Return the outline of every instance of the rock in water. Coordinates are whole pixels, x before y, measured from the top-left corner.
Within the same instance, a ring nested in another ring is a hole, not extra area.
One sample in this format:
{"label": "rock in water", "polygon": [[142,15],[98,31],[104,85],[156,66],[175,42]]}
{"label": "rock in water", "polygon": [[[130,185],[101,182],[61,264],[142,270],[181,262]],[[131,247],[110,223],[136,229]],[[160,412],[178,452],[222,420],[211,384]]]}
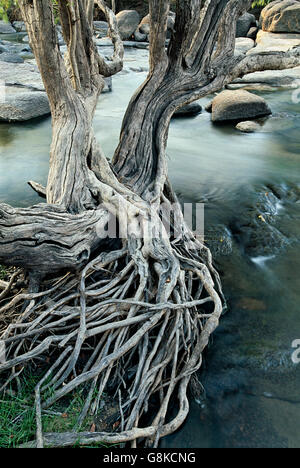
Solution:
{"label": "rock in water", "polygon": [[257,122],[251,121],[245,121],[243,122],[239,122],[241,123],[237,124],[236,129],[244,133],[253,133],[259,131],[261,127]]}
{"label": "rock in water", "polygon": [[50,114],[50,109],[47,96],[45,92],[32,91],[26,92],[18,92],[16,89],[16,93],[6,94],[4,102],[0,102],[0,121],[18,122],[25,121]]}
{"label": "rock in water", "polygon": [[233,91],[229,90],[225,90],[215,97],[212,103],[212,122],[245,120],[272,114],[271,110],[265,100],[261,97],[244,90],[239,90]]}
{"label": "rock in water", "polygon": [[236,37],[246,37],[251,27],[252,26],[256,26],[256,21],[255,16],[249,13],[246,13],[240,17],[237,22]]}
{"label": "rock in water", "polygon": [[14,21],[13,23],[13,27],[15,28],[17,32],[26,32],[27,30],[26,31],[26,26],[24,22],[22,21]]}
{"label": "rock in water", "polygon": [[137,11],[133,10],[123,10],[116,15],[119,30],[122,40],[125,40],[130,39],[138,27],[140,21],[140,17]]}
{"label": "rock in water", "polygon": [[261,28],[265,31],[277,33],[300,33],[300,2],[296,0],[277,0],[272,2],[263,9],[261,13],[260,20],[260,24]]}
{"label": "rock in water", "polygon": [[16,33],[16,31],[9,22],[6,22],[2,20],[0,22],[0,34],[12,34]]}

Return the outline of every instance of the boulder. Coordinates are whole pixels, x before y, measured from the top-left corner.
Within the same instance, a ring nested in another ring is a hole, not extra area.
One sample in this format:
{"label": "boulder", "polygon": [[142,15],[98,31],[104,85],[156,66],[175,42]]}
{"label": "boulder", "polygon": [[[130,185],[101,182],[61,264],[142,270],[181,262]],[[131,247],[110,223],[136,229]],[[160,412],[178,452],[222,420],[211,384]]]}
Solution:
{"label": "boulder", "polygon": [[4,80],[7,86],[20,86],[24,88],[32,89],[40,91],[44,91],[44,86],[42,81],[41,76],[36,65],[26,62],[21,64],[9,63],[0,61],[0,76],[2,80]]}
{"label": "boulder", "polygon": [[6,52],[0,54],[0,61],[12,63],[24,63],[24,59],[19,55],[14,53]]}
{"label": "boulder", "polygon": [[134,34],[134,37],[135,41],[139,42],[143,42],[147,41],[147,35],[140,32],[139,28],[138,27]]}
{"label": "boulder", "polygon": [[50,108],[47,96],[45,92],[30,91],[24,92],[25,91],[20,92],[16,87],[15,92],[11,88],[5,96],[5,101],[0,103],[0,121],[18,122],[25,121],[50,114]]}
{"label": "boulder", "polygon": [[260,26],[264,31],[276,33],[300,33],[300,2],[296,0],[276,0],[267,5],[262,11],[260,18]]}
{"label": "boulder", "polygon": [[251,27],[252,26],[256,26],[256,20],[255,16],[249,13],[246,13],[240,17],[237,22],[236,33],[236,37],[246,37]]}
{"label": "boulder", "polygon": [[12,34],[16,33],[16,31],[13,27],[9,22],[6,22],[2,20],[0,20],[0,34]]}
{"label": "boulder", "polygon": [[[143,34],[144,34],[148,36],[150,33],[150,16],[149,14],[143,18],[139,25],[139,31]],[[175,22],[175,13],[171,12],[170,12],[168,16],[167,27],[168,32],[167,37],[170,37],[170,33],[174,30]]]}
{"label": "boulder", "polygon": [[300,34],[270,33],[263,31],[259,31],[256,40],[257,46],[249,51],[247,55],[253,54],[262,53],[266,54],[272,52],[287,52],[295,47],[300,47]]}
{"label": "boulder", "polygon": [[261,97],[244,90],[230,91],[232,90],[225,90],[213,99],[212,104],[212,120],[213,122],[245,120],[272,114],[271,110],[265,100]]}
{"label": "boulder", "polygon": [[200,104],[196,103],[191,103],[181,108],[175,112],[173,117],[188,117],[195,116],[201,113],[202,111],[202,107]]}
{"label": "boulder", "polygon": [[262,128],[261,127],[257,122],[253,121],[245,121],[237,124],[236,129],[244,133],[253,133],[258,131]]}
{"label": "boulder", "polygon": [[238,38],[236,39],[235,50],[235,55],[239,55],[243,54],[244,55],[250,50],[253,48],[254,48],[255,43],[253,39],[242,37],[242,38]]}
{"label": "boulder", "polygon": [[25,23],[22,21],[14,21],[12,24],[16,31],[19,32],[27,32]]}
{"label": "boulder", "polygon": [[109,27],[107,22],[103,21],[94,21],[94,29],[96,34],[101,37],[105,37],[108,35],[108,31]]}
{"label": "boulder", "polygon": [[254,26],[256,27],[251,27],[247,34],[247,38],[249,38],[255,41],[259,30],[258,27]]}
{"label": "boulder", "polygon": [[247,87],[251,86],[253,88],[254,86],[258,89],[259,86],[266,85],[270,87],[277,88],[295,88],[299,87],[300,79],[300,66],[293,68],[289,69],[277,70],[268,70],[260,72],[256,72],[248,74],[241,78],[236,79],[231,85],[228,85],[228,88]]}
{"label": "boulder", "polygon": [[116,15],[119,30],[122,40],[125,40],[130,39],[138,27],[140,21],[140,17],[137,11],[133,10],[123,10]]}

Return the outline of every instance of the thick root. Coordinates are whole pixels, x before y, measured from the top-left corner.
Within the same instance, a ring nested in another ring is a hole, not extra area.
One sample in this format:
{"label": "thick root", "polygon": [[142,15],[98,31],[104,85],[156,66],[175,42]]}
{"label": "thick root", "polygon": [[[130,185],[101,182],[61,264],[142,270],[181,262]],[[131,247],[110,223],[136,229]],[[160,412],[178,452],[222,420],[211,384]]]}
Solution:
{"label": "thick root", "polygon": [[[188,413],[187,387],[191,377],[201,366],[202,354],[211,334],[217,326],[223,307],[219,294],[219,279],[211,265],[209,252],[195,239],[193,249],[178,241],[172,244],[153,240],[151,248],[140,240],[130,239],[122,249],[99,255],[82,270],[80,277],[70,274],[50,283],[37,293],[20,294],[1,306],[0,315],[8,314],[13,310],[18,313],[18,318],[3,331],[0,344],[5,351],[5,360],[0,366],[0,372],[11,372],[1,390],[31,362],[47,355],[53,364],[36,388],[37,440],[36,445],[66,446],[74,444],[74,437],[84,445],[95,442],[118,443],[131,442],[134,447],[138,440],[144,445],[157,446],[160,438],[176,430],[184,421]],[[56,402],[83,385],[87,393],[86,400],[74,431],[79,429],[88,414],[97,414],[103,393],[108,391],[118,401],[120,422],[117,433],[42,434],[41,411],[49,408]],[[170,401],[178,397],[178,411],[175,417],[170,415]],[[83,363],[83,355],[88,356]]]}

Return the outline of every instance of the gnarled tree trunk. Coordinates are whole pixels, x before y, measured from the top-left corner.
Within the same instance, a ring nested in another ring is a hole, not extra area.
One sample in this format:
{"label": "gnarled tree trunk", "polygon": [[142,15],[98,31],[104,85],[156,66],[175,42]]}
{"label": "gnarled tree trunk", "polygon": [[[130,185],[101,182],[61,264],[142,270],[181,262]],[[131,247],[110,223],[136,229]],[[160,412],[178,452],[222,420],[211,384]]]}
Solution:
{"label": "gnarled tree trunk", "polygon": [[[177,0],[175,31],[167,50],[165,46],[169,3],[165,0],[150,0],[150,69],[148,77],[132,98],[124,118],[118,147],[110,165],[99,148],[92,130],[94,111],[106,78],[122,69],[123,49],[114,15],[101,0],[96,1],[107,17],[115,49],[111,61],[105,61],[98,53],[92,38],[92,20],[93,0],[58,1],[62,28],[68,51],[63,60],[58,45],[51,0],[20,0],[21,9],[51,105],[53,134],[48,182],[45,192],[47,203],[22,210],[0,204],[0,262],[25,268],[32,278],[31,289],[2,304],[0,314],[18,313],[18,318],[2,333],[2,344],[6,351],[6,361],[0,365],[0,372],[12,371],[10,379],[15,378],[28,362],[47,353],[53,357],[53,365],[36,389],[37,429],[37,447],[46,444],[63,446],[74,444],[74,438],[84,444],[100,441],[111,443],[131,441],[134,447],[139,440],[156,446],[160,438],[174,431],[182,424],[188,413],[187,388],[192,376],[201,367],[202,353],[218,323],[223,309],[223,301],[219,277],[212,264],[210,252],[185,223],[167,174],[166,147],[170,119],[177,109],[220,88],[245,71],[283,67],[278,55],[235,58],[234,53],[236,19],[250,7],[250,0]],[[117,433],[41,434],[41,411],[83,384],[87,390],[87,398],[76,428],[78,430],[88,412],[97,412],[103,391],[107,388],[114,392],[119,405],[120,426]],[[119,231],[126,225],[127,237],[110,244],[98,238],[113,214],[117,217]],[[161,203],[177,212],[172,219],[177,236],[168,237],[160,209]],[[291,67],[299,60],[297,50],[284,58],[284,66]],[[171,418],[168,403],[177,396],[177,414]],[[89,358],[80,370],[78,362],[82,350],[88,351]],[[49,399],[42,398],[49,385],[55,390]],[[2,300],[8,291],[9,284],[1,294]],[[161,235],[147,236],[153,230]]]}

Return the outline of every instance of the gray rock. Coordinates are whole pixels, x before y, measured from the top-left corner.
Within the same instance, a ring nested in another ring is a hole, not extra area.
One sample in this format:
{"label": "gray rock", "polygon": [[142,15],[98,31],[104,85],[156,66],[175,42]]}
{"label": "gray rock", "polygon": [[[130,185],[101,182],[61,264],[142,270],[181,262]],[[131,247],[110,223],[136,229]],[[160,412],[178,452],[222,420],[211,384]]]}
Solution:
{"label": "gray rock", "polygon": [[103,93],[108,93],[112,92],[112,77],[106,77],[108,78],[104,78],[105,84],[105,86],[102,92]]}
{"label": "gray rock", "polygon": [[295,47],[300,47],[300,34],[287,34],[271,33],[263,31],[259,31],[256,40],[257,45],[247,53],[248,55],[253,54],[262,53],[266,54],[272,52],[287,52]]}
{"label": "gray rock", "polygon": [[16,33],[16,31],[11,24],[2,20],[0,20],[0,34],[12,34]]}
{"label": "gray rock", "polygon": [[0,120],[5,121],[16,122],[25,121],[50,114],[50,109],[48,99],[46,93],[44,92],[27,91],[27,92],[6,93],[5,101],[0,103]]}
{"label": "gray rock", "polygon": [[257,122],[251,121],[246,121],[242,122],[241,121],[238,125],[237,123],[236,129],[244,133],[254,133],[260,130],[261,128],[261,127]]}
{"label": "gray rock", "polygon": [[272,114],[271,110],[265,100],[261,97],[244,90],[230,91],[232,90],[225,90],[213,99],[212,104],[212,122],[245,120]]}
{"label": "gray rock", "polygon": [[102,37],[106,37],[108,34],[108,23],[104,21],[94,21],[94,28],[96,35]]}
{"label": "gray rock", "polygon": [[[150,18],[149,14],[143,18],[139,25],[139,31],[143,34],[149,36],[150,32]],[[176,16],[174,12],[169,12],[167,24],[167,29],[168,33],[167,37],[170,37],[170,33],[174,30],[175,22],[175,16]]]}
{"label": "gray rock", "polygon": [[249,13],[246,13],[240,17],[237,22],[236,35],[236,37],[246,37],[248,33],[251,26],[256,26],[256,20],[255,16]]}
{"label": "gray rock", "polygon": [[140,31],[137,27],[137,29],[134,34],[135,41],[140,42],[146,42],[147,40],[147,35],[140,32]]}
{"label": "gray rock", "polygon": [[25,22],[21,21],[14,21],[12,24],[16,31],[19,32],[25,32],[27,31],[26,28]]}
{"label": "gray rock", "polygon": [[44,86],[40,74],[36,65],[26,62],[21,64],[9,63],[4,62],[0,61],[0,75],[2,80],[4,80],[7,86],[17,86],[25,88],[32,89],[40,91],[44,91]]}
{"label": "gray rock", "polygon": [[200,104],[196,103],[191,103],[183,107],[176,111],[173,117],[188,117],[195,116],[201,113],[202,111],[202,107]]}
{"label": "gray rock", "polygon": [[260,20],[260,24],[261,28],[265,31],[277,33],[300,33],[300,2],[296,0],[277,0],[272,2],[263,9],[261,13]]}
{"label": "gray rock", "polygon": [[247,38],[249,38],[255,41],[259,30],[258,27],[254,26],[256,27],[251,27],[247,34]]}
{"label": "gray rock", "polygon": [[140,17],[137,11],[133,10],[123,10],[116,15],[119,30],[122,40],[130,39],[138,27],[140,21]]}
{"label": "gray rock", "polygon": [[14,53],[6,52],[0,54],[0,61],[12,63],[24,63],[24,59],[19,55]]}
{"label": "gray rock", "polygon": [[2,53],[8,52],[8,48],[7,48],[4,46],[0,44],[0,54],[4,54]]}
{"label": "gray rock", "polygon": [[241,87],[245,87],[250,86],[258,88],[256,89],[261,89],[261,86],[267,85],[268,87],[279,88],[277,87],[286,88],[295,88],[299,87],[300,79],[300,66],[291,69],[275,70],[269,70],[248,74],[241,78],[235,80],[230,86]]}
{"label": "gray rock", "polygon": [[253,39],[242,37],[236,39],[235,50],[235,55],[239,55],[243,54],[244,55],[250,50],[253,48],[254,48],[255,43]]}

